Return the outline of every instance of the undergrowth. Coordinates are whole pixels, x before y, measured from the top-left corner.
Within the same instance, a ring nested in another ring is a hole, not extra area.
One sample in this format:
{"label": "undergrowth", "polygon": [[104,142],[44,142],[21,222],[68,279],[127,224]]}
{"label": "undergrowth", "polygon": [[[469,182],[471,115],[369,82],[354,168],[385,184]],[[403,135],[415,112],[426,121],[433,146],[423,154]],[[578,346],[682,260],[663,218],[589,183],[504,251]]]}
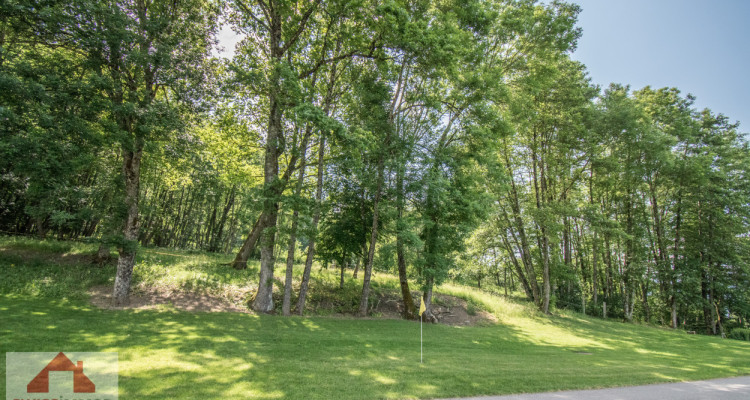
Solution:
{"label": "undergrowth", "polygon": [[[88,243],[0,236],[0,294],[60,299],[83,300],[88,298],[87,290],[94,285],[113,284],[116,267],[114,261],[104,265],[97,265],[91,261],[98,248],[96,243]],[[157,248],[140,248],[137,256],[132,285],[134,292],[153,290],[164,292],[197,292],[223,298],[236,305],[247,306],[257,287],[259,260],[249,260],[247,269],[237,270],[230,267],[231,255]],[[317,263],[312,270],[305,313],[315,315],[348,314],[353,315],[358,312],[361,293],[362,278],[354,279],[351,270],[346,270],[343,289],[339,287],[339,269],[322,269]],[[466,300],[468,314],[473,315],[482,310],[490,312],[500,319],[535,312],[527,306],[463,286],[445,284],[435,289],[435,293],[452,296]],[[384,298],[401,298],[398,277],[374,270],[368,307],[371,313]],[[283,300],[283,269],[277,268],[274,295],[275,311],[280,314]],[[303,265],[294,265],[292,306],[296,305],[303,269]],[[433,296],[435,304],[440,305],[441,297]],[[414,296],[415,304],[419,306],[419,296]],[[116,251],[111,251],[112,260],[116,259]]]}

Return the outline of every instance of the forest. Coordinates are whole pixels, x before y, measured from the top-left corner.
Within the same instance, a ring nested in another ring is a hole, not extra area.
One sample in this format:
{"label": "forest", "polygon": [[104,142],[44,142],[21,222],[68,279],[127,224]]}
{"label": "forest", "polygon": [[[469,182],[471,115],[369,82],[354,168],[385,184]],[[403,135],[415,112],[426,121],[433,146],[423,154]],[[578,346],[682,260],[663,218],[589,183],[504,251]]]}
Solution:
{"label": "forest", "polygon": [[[104,257],[113,249],[118,252],[113,302],[126,305],[140,247],[174,248],[233,254],[234,260],[224,268],[244,269],[250,259],[260,259],[259,286],[249,305],[259,313],[274,311],[274,279],[284,281],[282,315],[303,314],[313,263],[324,266],[361,279],[360,316],[367,316],[373,270],[398,274],[405,318],[414,319],[422,300],[430,321],[433,289],[450,280],[508,296],[522,296],[545,314],[566,308],[594,316],[649,323],[718,336],[745,325],[750,314],[750,155],[744,134],[726,115],[694,106],[694,97],[675,88],[632,88],[626,84],[592,85],[585,66],[570,57],[583,31],[576,25],[580,7],[564,1],[508,0],[175,0],[7,0],[0,4],[0,231],[5,234],[97,242]],[[217,57],[217,32],[226,25],[242,36],[233,58]],[[293,264],[305,265],[299,290],[292,290]]]}

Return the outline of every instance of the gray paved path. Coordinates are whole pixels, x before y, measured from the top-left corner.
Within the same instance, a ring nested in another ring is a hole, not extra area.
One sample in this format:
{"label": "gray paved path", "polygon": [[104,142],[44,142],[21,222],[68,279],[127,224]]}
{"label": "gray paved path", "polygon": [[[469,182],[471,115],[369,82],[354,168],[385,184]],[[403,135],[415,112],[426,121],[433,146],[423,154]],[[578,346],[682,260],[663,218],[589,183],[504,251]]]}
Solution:
{"label": "gray paved path", "polygon": [[468,398],[460,400],[750,400],[750,375],[745,377],[729,378],[704,381],[673,383],[591,390],[553,392],[543,393],[497,396],[491,396]]}

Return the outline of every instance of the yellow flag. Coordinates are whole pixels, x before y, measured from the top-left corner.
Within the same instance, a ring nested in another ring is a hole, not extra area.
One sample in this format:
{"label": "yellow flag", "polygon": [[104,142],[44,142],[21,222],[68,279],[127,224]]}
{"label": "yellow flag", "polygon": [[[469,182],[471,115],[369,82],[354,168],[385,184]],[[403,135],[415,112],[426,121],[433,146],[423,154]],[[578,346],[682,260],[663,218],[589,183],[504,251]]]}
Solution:
{"label": "yellow flag", "polygon": [[425,305],[424,298],[422,298],[421,301],[419,312],[420,317],[425,311],[426,310]]}

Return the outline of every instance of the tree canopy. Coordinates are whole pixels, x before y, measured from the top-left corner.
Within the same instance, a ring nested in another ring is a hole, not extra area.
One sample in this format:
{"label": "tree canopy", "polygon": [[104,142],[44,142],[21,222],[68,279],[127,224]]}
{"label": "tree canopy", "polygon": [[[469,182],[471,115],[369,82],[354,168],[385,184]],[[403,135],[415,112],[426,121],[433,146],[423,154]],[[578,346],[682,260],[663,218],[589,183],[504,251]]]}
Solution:
{"label": "tree canopy", "polygon": [[[303,313],[313,262],[335,262],[343,275],[351,268],[363,278],[358,314],[367,316],[373,269],[398,273],[406,319],[417,313],[412,289],[418,289],[430,317],[432,289],[448,279],[527,298],[546,314],[563,307],[601,316],[651,322],[718,335],[729,324],[745,324],[749,313],[748,250],[750,183],[748,145],[738,126],[724,115],[694,106],[694,98],[674,88],[632,88],[619,82],[603,89],[591,83],[585,66],[569,57],[583,32],[576,25],[579,6],[556,0],[389,1],[185,0],[40,1],[11,0],[0,8],[0,231],[95,240],[120,252],[113,296],[117,304],[126,304],[138,246],[174,247],[236,254],[232,267],[245,268],[250,257],[260,258],[259,286],[250,306],[258,312],[273,312],[277,257],[286,258],[282,314]],[[243,37],[232,60],[211,56],[219,23],[228,25]],[[293,264],[305,259],[298,296],[292,288]]]}

